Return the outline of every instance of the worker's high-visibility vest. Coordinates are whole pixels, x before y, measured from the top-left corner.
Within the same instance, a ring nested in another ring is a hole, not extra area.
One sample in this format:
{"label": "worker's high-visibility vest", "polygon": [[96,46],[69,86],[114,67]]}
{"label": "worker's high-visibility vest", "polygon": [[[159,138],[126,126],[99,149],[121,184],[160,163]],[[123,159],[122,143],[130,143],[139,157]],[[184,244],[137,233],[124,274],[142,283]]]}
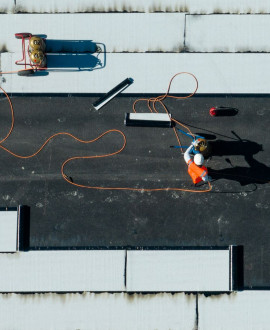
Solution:
{"label": "worker's high-visibility vest", "polygon": [[208,173],[208,171],[206,167],[204,166],[200,167],[196,165],[192,159],[191,158],[188,162],[188,172],[191,177],[192,180],[194,184],[198,183],[202,181],[202,177],[206,176]]}

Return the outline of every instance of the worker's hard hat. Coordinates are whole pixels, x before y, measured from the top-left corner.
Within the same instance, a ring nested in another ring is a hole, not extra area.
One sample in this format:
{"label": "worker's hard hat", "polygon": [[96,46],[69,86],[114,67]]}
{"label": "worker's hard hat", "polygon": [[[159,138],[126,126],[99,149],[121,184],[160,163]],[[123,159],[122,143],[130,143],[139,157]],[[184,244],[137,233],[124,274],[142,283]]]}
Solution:
{"label": "worker's hard hat", "polygon": [[195,153],[194,159],[194,163],[199,166],[203,164],[204,162],[204,156],[202,154],[198,153],[196,155]]}

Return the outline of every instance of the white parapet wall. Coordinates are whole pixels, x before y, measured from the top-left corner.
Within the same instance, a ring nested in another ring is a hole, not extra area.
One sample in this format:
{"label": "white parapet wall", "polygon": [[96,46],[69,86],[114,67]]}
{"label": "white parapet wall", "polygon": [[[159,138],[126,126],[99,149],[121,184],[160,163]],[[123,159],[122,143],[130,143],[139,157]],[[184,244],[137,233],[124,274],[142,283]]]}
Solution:
{"label": "white parapet wall", "polygon": [[0,309],[1,329],[37,330],[60,329],[66,330],[71,329],[119,330],[134,329],[146,330],[153,329],[166,329],[179,330],[194,329],[196,322],[196,297],[183,294],[149,294],[145,295],[139,294],[133,294],[131,295],[122,293],[114,294],[105,293],[97,294],[86,293],[82,294],[29,294],[25,295],[15,294],[0,294]]}
{"label": "white parapet wall", "polygon": [[[166,92],[170,80],[176,73],[186,71],[193,73],[197,77],[199,84],[198,93],[208,93],[212,94],[221,93],[233,94],[238,93],[249,93],[260,94],[269,93],[270,83],[264,69],[270,66],[270,58],[268,54],[194,54],[190,53],[176,54],[149,53],[145,54],[130,54],[126,53],[118,54],[106,54],[106,62],[104,67],[98,65],[92,69],[78,70],[78,67],[71,68],[59,67],[53,71],[49,70],[48,75],[38,75],[31,77],[22,77],[15,74],[4,74],[0,80],[0,86],[9,93],[106,93],[122,81],[128,77],[134,79],[134,83],[127,88],[123,93],[150,93],[161,94]],[[188,75],[178,75],[172,83],[170,93],[192,93],[196,86],[194,79]],[[20,69],[14,64],[21,54],[16,53],[2,53],[1,58],[1,71],[7,71]],[[105,61],[101,53],[101,61]]]}
{"label": "white parapet wall", "polygon": [[0,33],[0,47],[4,45],[9,52],[21,52],[21,40],[15,39],[15,33],[28,32],[32,34],[46,35],[48,40],[58,41],[59,45],[64,40],[91,41],[104,44],[107,52],[149,52],[153,51],[178,52],[183,49],[184,37],[185,14],[175,13],[166,14],[162,13],[148,14],[101,14],[95,13],[93,14],[58,14],[50,15],[42,14],[33,15],[29,14],[19,15],[0,15],[1,28]]}
{"label": "white parapet wall", "polygon": [[270,12],[270,5],[268,1],[262,0],[258,0],[254,1],[250,0],[225,0],[206,0],[204,1],[198,0],[117,0],[113,1],[109,0],[76,0],[78,1],[70,0],[48,0],[44,1],[26,0],[16,0],[16,10],[20,12],[35,13],[55,13],[64,12],[68,13],[79,12],[158,12],[162,11],[167,12],[182,12],[211,14],[214,13],[263,13]]}
{"label": "white parapet wall", "polygon": [[270,44],[266,40],[267,31],[270,29],[270,15],[187,15],[186,20],[186,35],[185,44],[188,51],[193,52],[270,52]]}
{"label": "white parapet wall", "polygon": [[198,302],[199,326],[199,330],[228,330],[226,329],[235,330],[244,329],[249,330],[253,329],[268,330],[270,322],[269,308],[270,306],[270,291],[244,291],[236,293],[205,297],[204,295],[199,295]]}

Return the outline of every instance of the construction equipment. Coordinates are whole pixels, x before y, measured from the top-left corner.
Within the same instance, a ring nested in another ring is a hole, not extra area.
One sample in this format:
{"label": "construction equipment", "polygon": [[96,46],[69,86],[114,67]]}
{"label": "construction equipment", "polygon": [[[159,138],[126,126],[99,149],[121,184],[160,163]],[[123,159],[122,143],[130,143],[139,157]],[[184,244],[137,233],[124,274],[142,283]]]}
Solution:
{"label": "construction equipment", "polygon": [[[17,71],[10,71],[5,73],[16,73],[21,76],[27,76],[32,75],[36,72],[44,71],[43,75],[47,75],[49,71],[78,71],[100,69],[104,68],[106,64],[105,45],[101,43],[95,43],[89,40],[54,40],[46,39],[47,35],[33,35],[27,32],[20,33],[16,33],[15,37],[22,40],[22,58],[14,63],[25,67],[21,70]],[[98,57],[102,53],[104,54],[104,58],[102,62]],[[49,70],[47,65],[49,65]]]}
{"label": "construction equipment", "polygon": [[238,113],[238,109],[232,107],[228,107],[218,106],[219,107],[214,107],[210,108],[209,113],[212,117],[221,116],[234,116]]}
{"label": "construction equipment", "polygon": [[95,102],[94,101],[93,106],[97,111],[117,95],[127,88],[127,87],[133,83],[133,79],[131,78],[127,78],[124,80],[112,89],[107,93],[101,97]]}
{"label": "construction equipment", "polygon": [[[15,62],[15,64],[24,66],[24,70],[18,71],[18,75],[22,76],[26,76],[31,75],[36,71],[41,68],[46,68],[47,60],[46,62],[46,57],[45,53],[46,47],[45,39],[38,36],[23,32],[24,33],[16,33],[15,38],[22,40],[22,52],[23,58]],[[28,54],[28,59],[26,58]],[[25,42],[28,41],[28,44]]]}
{"label": "construction equipment", "polygon": [[197,143],[195,147],[194,145],[195,152],[196,151],[199,153],[203,154],[207,151],[208,145],[208,144],[205,138],[199,137],[200,138],[196,139]]}
{"label": "construction equipment", "polygon": [[[178,131],[191,138],[195,141],[196,139],[197,143],[193,148],[192,151],[194,155],[200,153],[206,158],[210,156],[211,152],[211,147],[208,142],[204,137],[197,135],[192,136],[192,135],[180,129],[177,129]],[[170,146],[173,148],[187,148],[190,146]]]}
{"label": "construction equipment", "polygon": [[172,127],[171,115],[170,114],[162,113],[126,113],[124,123],[127,126],[152,127]]}

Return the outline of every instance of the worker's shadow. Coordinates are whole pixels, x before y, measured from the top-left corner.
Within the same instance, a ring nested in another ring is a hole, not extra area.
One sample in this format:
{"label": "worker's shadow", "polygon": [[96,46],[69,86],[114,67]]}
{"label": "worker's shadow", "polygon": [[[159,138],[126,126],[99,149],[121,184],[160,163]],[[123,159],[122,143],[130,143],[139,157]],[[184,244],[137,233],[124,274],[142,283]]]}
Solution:
{"label": "worker's shadow", "polygon": [[[224,159],[229,165],[229,167],[219,170],[212,169],[211,167],[208,167],[209,174],[213,180],[217,180],[223,178],[239,182],[242,186],[250,184],[262,184],[266,183],[270,181],[270,168],[264,164],[254,159],[254,155],[262,151],[263,151],[262,145],[252,141],[246,140],[238,140],[230,141],[217,140],[213,141],[210,141],[209,144],[211,152],[211,157],[219,156],[220,157],[229,156]],[[243,156],[247,163],[247,166],[235,166],[228,157],[231,156],[238,156],[236,155]]]}

